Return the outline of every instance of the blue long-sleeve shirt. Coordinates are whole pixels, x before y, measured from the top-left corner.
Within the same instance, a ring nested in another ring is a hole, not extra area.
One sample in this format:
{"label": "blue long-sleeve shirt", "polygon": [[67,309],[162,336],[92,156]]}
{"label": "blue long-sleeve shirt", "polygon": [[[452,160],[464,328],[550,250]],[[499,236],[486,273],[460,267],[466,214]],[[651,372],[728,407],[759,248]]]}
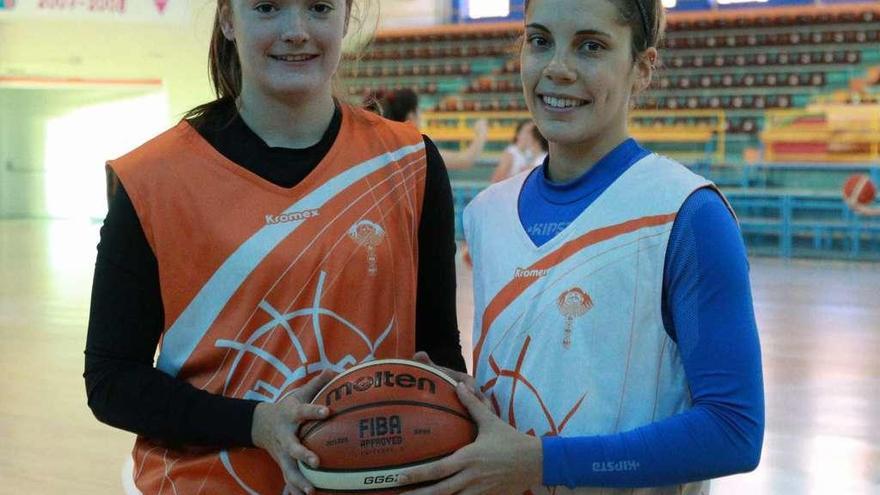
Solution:
{"label": "blue long-sleeve shirt", "polygon": [[[764,403],[760,350],[751,297],[746,253],[737,224],[722,199],[713,189],[699,189],[685,201],[673,225],[667,249],[663,276],[662,315],[666,331],[678,344],[692,399],[692,407],[682,413],[633,430],[615,434],[581,437],[544,437],[543,442],[543,481],[545,485],[628,487],[662,486],[718,477],[754,469],[760,457],[764,425]],[[618,146],[580,177],[566,184],[555,184],[548,179],[546,162],[527,177],[519,198],[520,221],[536,245],[542,245],[557,235],[633,164],[650,153],[631,139]],[[611,469],[622,460],[628,461],[626,470]]]}

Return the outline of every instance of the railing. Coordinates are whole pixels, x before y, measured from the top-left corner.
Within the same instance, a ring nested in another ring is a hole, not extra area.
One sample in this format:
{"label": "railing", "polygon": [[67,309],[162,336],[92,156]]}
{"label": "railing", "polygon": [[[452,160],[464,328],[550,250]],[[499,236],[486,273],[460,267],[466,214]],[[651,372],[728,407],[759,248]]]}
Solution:
{"label": "railing", "polygon": [[[701,149],[688,158],[700,159],[711,158],[718,162],[724,161],[726,136],[725,125],[725,112],[717,110],[661,111],[657,110],[635,110],[630,113],[630,133],[638,141],[644,143],[656,143],[697,145]],[[437,142],[457,143],[461,148],[466,147],[473,134],[471,128],[474,121],[483,117],[490,121],[489,142],[510,142],[519,121],[532,118],[528,112],[425,112],[422,118],[422,132]],[[681,123],[682,119],[690,120],[690,123]]]}
{"label": "railing", "polygon": [[[860,216],[848,208],[838,193],[832,190],[762,189],[728,189],[723,191],[737,214],[741,231],[750,253],[788,258],[797,257],[829,258],[880,261],[880,217]],[[480,182],[456,182],[453,187],[456,216],[456,237],[463,240],[461,226],[461,214],[464,208],[487,184]]]}
{"label": "railing", "polygon": [[764,160],[770,162],[789,162],[793,161],[816,162],[880,162],[880,105],[875,104],[829,105],[805,109],[775,110],[767,111],[765,117],[765,130],[760,134],[764,145]]}

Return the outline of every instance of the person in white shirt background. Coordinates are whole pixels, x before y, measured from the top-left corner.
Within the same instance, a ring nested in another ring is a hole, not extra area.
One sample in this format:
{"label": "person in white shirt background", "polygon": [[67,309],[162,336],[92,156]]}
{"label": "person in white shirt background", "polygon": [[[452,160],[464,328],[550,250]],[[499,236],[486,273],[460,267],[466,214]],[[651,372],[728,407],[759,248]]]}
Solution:
{"label": "person in white shirt background", "polygon": [[524,120],[519,123],[516,129],[513,141],[503,152],[497,166],[490,179],[492,183],[498,182],[510,177],[514,176],[527,169],[531,169],[533,165],[534,155],[534,150],[536,146],[536,141],[533,135],[534,123],[530,120]]}

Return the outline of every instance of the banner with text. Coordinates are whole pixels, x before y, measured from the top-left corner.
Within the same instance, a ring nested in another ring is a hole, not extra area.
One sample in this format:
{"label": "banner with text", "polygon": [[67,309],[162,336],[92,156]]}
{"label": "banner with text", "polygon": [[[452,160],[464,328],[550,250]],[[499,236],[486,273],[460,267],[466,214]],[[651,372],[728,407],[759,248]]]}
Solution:
{"label": "banner with text", "polygon": [[0,0],[0,20],[9,19],[29,19],[92,20],[172,24],[184,24],[190,21],[190,2],[186,0]]}

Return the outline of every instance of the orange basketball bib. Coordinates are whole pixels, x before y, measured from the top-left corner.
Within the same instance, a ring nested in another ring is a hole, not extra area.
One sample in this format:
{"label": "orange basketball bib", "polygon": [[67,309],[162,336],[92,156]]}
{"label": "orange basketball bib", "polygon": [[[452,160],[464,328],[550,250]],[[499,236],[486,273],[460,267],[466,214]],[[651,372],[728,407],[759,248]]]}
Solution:
{"label": "orange basketball bib", "polygon": [[[185,121],[111,164],[128,192],[157,261],[165,316],[158,368],[201,389],[223,396],[276,402],[326,368],[339,371],[372,358],[410,357],[413,353],[418,252],[418,228],[423,198],[426,161],[422,137],[412,126],[390,122],[358,109],[343,108],[342,128],[334,144],[320,164],[299,184],[290,190],[269,183],[220,155]],[[134,480],[142,493],[241,493],[280,494],[284,488],[281,471],[262,449],[171,449],[139,436],[134,451]]]}

